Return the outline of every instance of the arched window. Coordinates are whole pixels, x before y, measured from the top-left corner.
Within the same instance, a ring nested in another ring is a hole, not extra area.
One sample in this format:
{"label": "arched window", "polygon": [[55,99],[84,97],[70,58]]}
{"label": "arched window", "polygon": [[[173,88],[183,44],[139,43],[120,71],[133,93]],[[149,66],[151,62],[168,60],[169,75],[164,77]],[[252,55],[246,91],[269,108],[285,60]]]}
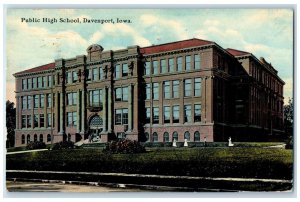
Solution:
{"label": "arched window", "polygon": [[22,144],[25,144],[25,136],[26,135],[22,134],[22,139],[21,137]]}
{"label": "arched window", "polygon": [[165,132],[163,136],[164,140],[164,142],[169,142],[169,133],[167,132]]}
{"label": "arched window", "polygon": [[173,132],[172,139],[173,142],[175,140],[178,141],[178,134],[175,130],[175,132]]}
{"label": "arched window", "polygon": [[155,131],[153,134],[153,142],[158,142],[158,135]]}
{"label": "arched window", "polygon": [[103,123],[103,122],[102,118],[97,115],[93,117],[92,117],[90,121],[90,128],[93,129],[98,129],[102,127]]}
{"label": "arched window", "polygon": [[194,134],[194,141],[196,142],[200,142],[200,134],[197,130]]}
{"label": "arched window", "polygon": [[42,142],[43,142],[43,134],[40,134],[39,141]]}
{"label": "arched window", "polygon": [[37,142],[37,134],[35,134],[34,137],[34,142]]}
{"label": "arched window", "polygon": [[68,134],[68,141],[71,141],[71,134]]}
{"label": "arched window", "polygon": [[188,142],[190,139],[190,134],[187,130],[184,134],[184,139],[187,139]]}
{"label": "arched window", "polygon": [[28,133],[27,138],[27,145],[30,141],[30,135]]}
{"label": "arched window", "polygon": [[150,141],[149,134],[150,133],[146,132],[145,133],[146,142],[149,142]]}
{"label": "arched window", "polygon": [[51,142],[51,135],[49,133],[47,136],[47,142]]}

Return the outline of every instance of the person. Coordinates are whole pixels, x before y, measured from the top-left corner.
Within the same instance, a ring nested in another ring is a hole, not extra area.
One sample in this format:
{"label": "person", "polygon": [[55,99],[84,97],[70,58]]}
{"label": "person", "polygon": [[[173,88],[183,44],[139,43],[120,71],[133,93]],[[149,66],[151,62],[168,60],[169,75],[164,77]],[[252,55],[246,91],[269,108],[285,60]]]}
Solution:
{"label": "person", "polygon": [[91,143],[91,133],[88,137],[89,143]]}
{"label": "person", "polygon": [[204,138],[204,147],[206,147],[206,135]]}

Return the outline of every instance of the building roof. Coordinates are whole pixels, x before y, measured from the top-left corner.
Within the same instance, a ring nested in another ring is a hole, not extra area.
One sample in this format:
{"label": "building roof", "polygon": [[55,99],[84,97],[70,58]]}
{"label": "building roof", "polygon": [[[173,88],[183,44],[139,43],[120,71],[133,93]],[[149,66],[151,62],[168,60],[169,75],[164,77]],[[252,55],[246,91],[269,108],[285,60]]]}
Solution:
{"label": "building roof", "polygon": [[18,72],[14,74],[16,76],[17,75],[29,73],[38,72],[47,70],[54,69],[55,67],[55,63],[50,63],[48,64],[47,64],[36,67],[29,69],[19,72]]}
{"label": "building roof", "polygon": [[192,39],[184,40],[182,41],[174,42],[163,44],[146,47],[141,48],[140,51],[143,54],[150,54],[162,52],[170,51],[174,50],[187,48],[191,47],[200,46],[211,44],[214,44],[214,42],[194,38]]}
{"label": "building roof", "polygon": [[239,50],[229,48],[225,49],[231,54],[234,56],[240,56],[247,55],[251,54],[251,53]]}

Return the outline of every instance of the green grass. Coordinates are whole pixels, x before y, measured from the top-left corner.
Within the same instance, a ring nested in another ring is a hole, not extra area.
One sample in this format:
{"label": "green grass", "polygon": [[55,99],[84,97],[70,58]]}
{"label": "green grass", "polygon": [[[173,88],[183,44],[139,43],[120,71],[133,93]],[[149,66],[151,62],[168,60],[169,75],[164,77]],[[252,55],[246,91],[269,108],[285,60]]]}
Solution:
{"label": "green grass", "polygon": [[195,176],[218,177],[247,177],[270,178],[291,179],[292,175],[293,157],[292,150],[278,149],[269,149],[252,147],[246,148],[236,147],[230,148],[157,148],[142,154],[109,154],[103,153],[101,149],[81,149],[54,151],[47,151],[7,155],[7,169],[49,170],[73,171],[108,172],[139,173],[146,174],[183,175]]}

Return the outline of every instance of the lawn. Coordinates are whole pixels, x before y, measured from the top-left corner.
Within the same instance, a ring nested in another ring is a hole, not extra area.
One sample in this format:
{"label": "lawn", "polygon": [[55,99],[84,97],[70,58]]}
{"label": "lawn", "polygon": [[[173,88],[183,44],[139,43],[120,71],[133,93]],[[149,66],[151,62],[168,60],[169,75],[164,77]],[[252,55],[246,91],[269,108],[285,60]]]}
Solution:
{"label": "lawn", "polygon": [[270,148],[252,147],[236,147],[230,148],[226,147],[220,148],[202,147],[200,148],[196,147],[194,148],[153,148],[148,152],[141,154],[111,154],[103,153],[101,149],[79,149],[56,151],[47,151],[7,155],[7,169],[48,170],[73,171],[113,172],[150,174],[181,175],[212,177],[244,177],[284,179],[292,179],[293,155],[292,150]]}

